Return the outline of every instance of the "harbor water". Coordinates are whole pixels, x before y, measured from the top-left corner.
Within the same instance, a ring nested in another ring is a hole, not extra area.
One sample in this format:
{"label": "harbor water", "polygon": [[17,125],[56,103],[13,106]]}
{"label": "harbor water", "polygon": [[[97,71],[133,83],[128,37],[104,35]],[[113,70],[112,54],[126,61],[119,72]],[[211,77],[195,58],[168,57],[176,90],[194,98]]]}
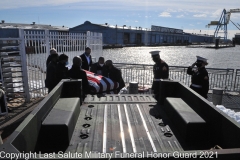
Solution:
{"label": "harbor water", "polygon": [[[204,57],[208,59],[209,64],[207,68],[235,69],[240,69],[240,46],[233,47],[220,49],[194,48],[190,48],[183,46],[163,46],[159,47],[130,47],[110,49],[104,49],[102,54],[105,58],[105,60],[110,59],[115,63],[138,64],[147,64],[151,65],[154,64],[149,53],[151,51],[156,50],[160,50],[161,58],[170,66],[188,66],[195,62],[197,55]],[[28,73],[28,77],[30,92],[31,97],[38,97],[43,95],[47,93],[44,82],[45,79],[46,63],[47,54],[27,54]],[[142,85],[151,85],[152,81],[152,69],[149,65],[149,67],[136,70],[126,69],[122,69],[122,75],[126,84],[132,81],[136,81]],[[239,91],[240,88],[239,83],[240,79],[239,76],[235,79],[235,75],[231,74],[234,71],[221,71],[220,78],[217,74],[215,79],[214,76],[211,83],[211,88],[216,87],[227,88],[228,90]],[[181,81],[188,86],[190,82],[190,77],[186,77],[186,73],[178,67],[175,67],[179,70],[173,72],[172,76],[169,77],[173,79]],[[73,51],[71,52],[65,52],[69,57],[69,65],[71,66],[73,57],[81,54],[85,51]],[[13,89],[16,92],[22,91],[24,89],[22,87],[18,87]],[[93,53],[92,56],[101,55],[101,53]],[[225,76],[226,72],[227,72],[229,76]],[[20,86],[23,84],[15,84]],[[209,74],[212,71],[209,69]],[[17,81],[20,79],[13,79]],[[62,52],[59,52],[60,55]]]}
{"label": "harbor water", "polygon": [[149,53],[151,51],[156,50],[160,50],[161,52],[160,54],[162,59],[167,62],[171,66],[188,66],[192,64],[192,63],[196,61],[196,55],[204,57],[208,59],[208,64],[207,68],[220,68],[225,69],[229,68],[236,69],[240,69],[240,47],[238,44],[236,47],[232,47],[219,49],[199,48],[190,48],[183,46],[172,46],[150,47],[129,47],[113,49],[103,49],[103,55],[105,58],[105,60],[110,59],[115,63],[121,63],[144,64],[154,64]]}

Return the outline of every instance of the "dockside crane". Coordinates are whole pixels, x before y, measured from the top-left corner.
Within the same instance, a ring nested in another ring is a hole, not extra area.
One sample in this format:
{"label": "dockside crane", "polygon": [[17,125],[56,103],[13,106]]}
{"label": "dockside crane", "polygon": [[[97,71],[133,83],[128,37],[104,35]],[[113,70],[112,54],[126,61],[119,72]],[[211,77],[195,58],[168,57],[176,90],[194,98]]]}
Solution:
{"label": "dockside crane", "polygon": [[[240,8],[236,9],[231,9],[228,11],[225,10],[227,9],[223,9],[221,16],[219,20],[220,21],[211,21],[210,24],[206,25],[209,27],[212,25],[213,25],[217,26],[214,33],[214,38],[217,39],[222,39],[227,40],[227,23],[228,25],[230,20],[238,29],[239,29],[230,19],[231,13],[240,13]],[[218,35],[220,29],[224,31],[222,32],[224,35],[223,37],[219,36]]]}

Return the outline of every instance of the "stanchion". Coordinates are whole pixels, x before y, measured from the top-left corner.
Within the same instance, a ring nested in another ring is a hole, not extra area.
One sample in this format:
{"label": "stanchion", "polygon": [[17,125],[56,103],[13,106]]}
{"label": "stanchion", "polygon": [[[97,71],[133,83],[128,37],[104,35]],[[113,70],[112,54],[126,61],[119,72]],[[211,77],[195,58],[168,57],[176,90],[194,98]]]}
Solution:
{"label": "stanchion", "polygon": [[138,94],[138,82],[130,82],[129,85],[129,94]]}
{"label": "stanchion", "polygon": [[212,99],[212,101],[214,105],[221,105],[222,104],[223,90],[224,89],[218,88],[213,88]]}

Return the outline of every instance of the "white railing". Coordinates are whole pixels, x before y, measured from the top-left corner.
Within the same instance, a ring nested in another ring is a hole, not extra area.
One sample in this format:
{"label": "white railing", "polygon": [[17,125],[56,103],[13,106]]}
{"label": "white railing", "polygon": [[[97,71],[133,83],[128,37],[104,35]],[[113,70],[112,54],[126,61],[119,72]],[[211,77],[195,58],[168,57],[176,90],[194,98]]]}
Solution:
{"label": "white railing", "polygon": [[46,60],[50,52],[50,48],[55,48],[58,52],[59,55],[63,53],[69,56],[69,65],[72,65],[72,61],[73,57],[78,56],[84,53],[86,46],[90,47],[92,51],[91,56],[96,59],[102,55],[102,33],[97,33],[87,32],[86,34],[82,33],[55,32],[50,32],[47,30],[43,31],[35,32],[37,31],[25,31],[24,36],[25,46],[27,50],[26,54],[27,60],[28,73],[29,81],[29,89],[31,94],[31,98],[40,97],[47,94],[47,90],[46,90],[44,81],[46,77],[45,75],[46,69]]}
{"label": "white railing", "polygon": [[[17,94],[22,93],[27,102],[32,98],[42,97],[46,95],[47,91],[45,87],[46,69],[46,60],[50,53],[50,48],[56,48],[59,55],[65,53],[69,58],[69,65],[72,65],[72,61],[73,57],[81,55],[84,51],[86,47],[90,47],[92,50],[91,54],[94,60],[98,59],[98,57],[102,56],[102,33],[97,33],[87,32],[86,34],[82,33],[74,33],[53,31],[45,30],[46,31],[41,30],[37,31],[19,29],[19,38],[0,38],[0,40],[6,41],[7,40],[13,40],[18,41],[18,46],[20,59],[21,67],[21,73],[17,73],[22,79],[18,82],[22,84],[20,88],[13,88],[14,92],[11,94]],[[11,63],[17,63],[16,61]]]}
{"label": "white railing", "polygon": [[[17,83],[21,84],[19,88],[15,87],[13,90],[17,94],[22,92],[27,102],[32,98],[42,97],[48,94],[44,83],[46,76],[46,60],[49,54],[51,48],[56,48],[59,54],[66,53],[69,57],[69,62],[72,66],[72,60],[74,56],[81,55],[84,51],[85,47],[88,46],[92,49],[92,53],[93,59],[97,60],[102,54],[102,33],[94,33],[88,32],[85,34],[80,33],[56,32],[49,32],[48,30],[42,31],[19,30],[20,38],[0,38],[0,40],[14,40],[18,42],[20,55],[17,57],[21,60],[18,62],[11,62],[11,65],[9,65],[12,71],[17,70],[16,66],[11,68],[11,66],[18,65],[20,70],[19,73],[13,73],[18,75],[18,77],[22,77],[21,80],[13,77],[11,79],[15,82],[14,86]],[[239,91],[240,71],[232,69],[219,69],[209,68],[210,84],[210,90],[214,87],[220,87],[230,91]],[[141,85],[151,85],[153,77],[152,65],[135,64],[121,64],[119,63],[115,66],[121,69],[123,78],[126,83],[133,81],[137,81]],[[186,74],[187,67],[175,66],[170,66],[170,78],[176,80],[180,81],[189,86],[191,79],[191,77]]]}
{"label": "white railing", "polygon": [[[233,69],[209,68],[207,68],[207,70],[209,74],[209,88],[212,89],[216,87],[221,88],[222,88],[227,91],[229,91],[240,92],[239,86],[240,82],[240,70],[238,69],[235,70]],[[150,86],[152,85],[153,75],[153,65],[139,64],[132,64],[118,63],[113,64],[122,71],[122,76],[126,84],[127,83],[134,81],[138,82],[140,86]],[[189,67],[179,66],[169,66],[169,78],[173,80],[179,81],[183,83],[188,86],[190,86],[191,82],[191,76],[187,75],[187,68]]]}

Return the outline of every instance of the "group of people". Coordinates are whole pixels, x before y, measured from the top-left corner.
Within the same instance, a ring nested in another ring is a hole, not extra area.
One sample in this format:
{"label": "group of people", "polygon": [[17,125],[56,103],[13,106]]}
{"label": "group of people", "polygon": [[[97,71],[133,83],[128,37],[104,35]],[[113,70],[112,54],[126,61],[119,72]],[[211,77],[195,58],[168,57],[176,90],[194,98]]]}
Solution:
{"label": "group of people", "polygon": [[[209,90],[209,78],[208,73],[205,67],[207,64],[208,66],[207,59],[203,58],[204,57],[197,56],[197,61],[195,61],[192,65],[188,67],[187,71],[187,75],[188,74],[192,76],[192,83],[190,86],[191,90],[192,89],[203,97],[207,99],[207,95]],[[163,61],[160,57],[159,52],[161,51],[153,51],[149,53],[151,53],[152,59],[155,63],[153,67],[153,71],[154,77],[153,82],[152,89],[155,95],[155,97],[159,97],[159,83],[160,79],[168,79],[169,77],[169,68],[166,62]],[[195,70],[194,68],[196,64],[197,68]]]}
{"label": "group of people", "polygon": [[86,72],[84,70],[92,72],[98,75],[101,75],[105,77],[109,78],[113,81],[119,83],[119,87],[117,88],[117,92],[119,92],[125,85],[125,84],[122,77],[121,71],[113,65],[113,63],[110,59],[105,62],[104,57],[99,57],[98,62],[94,63],[92,63],[91,51],[91,48],[87,47],[86,46],[85,51],[82,55],[74,57],[73,60],[73,64],[70,70],[68,70],[68,56],[65,54],[58,55],[57,51],[54,48],[50,50],[50,54],[48,58],[46,63],[47,67],[47,71],[46,76],[45,85],[48,89],[48,93],[50,93],[55,86],[63,79],[82,79],[82,92],[84,96],[85,97],[88,93],[89,95],[89,85]]}
{"label": "group of people", "polygon": [[[86,72],[84,70],[92,72],[98,75],[101,75],[105,77],[109,78],[113,81],[119,83],[119,87],[117,89],[118,93],[125,85],[124,81],[122,77],[121,70],[120,70],[114,66],[112,61],[108,59],[105,63],[104,57],[99,57],[98,62],[92,64],[91,50],[89,47],[85,47],[85,52],[81,55],[73,58],[73,64],[70,70],[65,66],[68,65],[68,56],[65,54],[58,55],[57,51],[55,49],[51,49],[50,54],[48,58],[46,63],[47,67],[47,73],[45,83],[45,85],[48,89],[49,94],[53,88],[63,79],[70,79],[68,78],[77,79],[82,79],[82,83],[83,95],[89,94],[89,85]],[[192,83],[190,87],[192,89],[198,93],[205,98],[207,98],[209,87],[209,80],[208,73],[205,67],[208,63],[207,64],[207,59],[203,58],[204,57],[197,56],[197,61],[187,68],[187,74],[192,75]],[[153,51],[149,53],[151,53],[152,59],[155,63],[153,67],[154,78],[152,88],[155,97],[159,97],[159,83],[160,79],[169,79],[169,67],[167,63],[160,58],[160,51]],[[197,69],[193,69],[196,64]]]}

